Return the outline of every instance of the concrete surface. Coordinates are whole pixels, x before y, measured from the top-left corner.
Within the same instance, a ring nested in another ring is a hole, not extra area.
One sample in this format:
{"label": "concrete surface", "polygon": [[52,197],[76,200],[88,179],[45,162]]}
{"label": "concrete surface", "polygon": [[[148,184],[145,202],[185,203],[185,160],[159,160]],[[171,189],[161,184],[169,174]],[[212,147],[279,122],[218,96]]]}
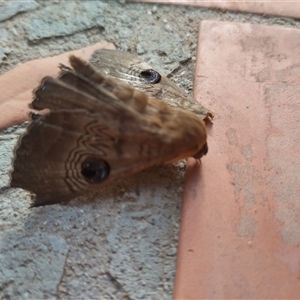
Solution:
{"label": "concrete surface", "polygon": [[[29,210],[30,196],[22,190],[4,188],[8,181],[13,148],[25,125],[6,128],[0,134],[0,223],[1,231],[0,250],[1,263],[0,276],[1,280],[0,299],[29,299],[42,298],[65,299],[92,298],[111,299],[171,299],[173,290],[185,165],[183,161],[175,165],[153,168],[99,192],[65,204]],[[172,80],[191,93],[196,53],[198,26],[200,21],[206,19],[267,24],[299,28],[299,21],[292,19],[233,13],[190,7],[131,4],[123,4],[116,1],[72,1],[72,5],[65,2],[36,0],[30,2],[31,6],[24,9],[15,1],[3,1],[0,11],[4,18],[0,23],[0,73],[3,74],[24,62],[82,48],[105,40],[112,43],[119,49],[131,52],[138,52],[166,74],[171,73]],[[1,86],[0,103],[3,103],[3,95],[18,99],[24,83],[26,87],[24,93],[29,91],[28,80],[34,76],[41,61],[37,61],[22,77],[13,77]],[[253,233],[253,224],[249,218],[244,218],[239,227],[240,233],[250,226]],[[251,158],[251,150],[245,146],[244,152],[246,157]],[[7,6],[14,14],[6,15]],[[230,130],[228,134],[234,142],[234,135]],[[18,104],[9,109],[17,110]]]}
{"label": "concrete surface", "polygon": [[175,299],[299,299],[300,291],[299,277],[300,245],[299,219],[300,203],[299,175],[300,171],[300,127],[300,103],[299,98],[300,76],[300,63],[299,52],[300,30],[238,23],[203,21],[200,26],[198,56],[196,74],[195,96],[216,113],[215,121],[209,132],[210,155],[200,165],[190,160],[187,170],[175,291]]}

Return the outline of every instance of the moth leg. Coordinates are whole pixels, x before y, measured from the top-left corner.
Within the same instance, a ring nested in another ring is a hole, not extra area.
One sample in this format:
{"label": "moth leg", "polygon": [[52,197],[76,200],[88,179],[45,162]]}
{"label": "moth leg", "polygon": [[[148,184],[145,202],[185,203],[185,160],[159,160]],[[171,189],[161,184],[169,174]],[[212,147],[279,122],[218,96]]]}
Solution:
{"label": "moth leg", "polygon": [[59,65],[59,69],[64,72],[72,72],[73,74],[74,70],[73,69],[61,63]]}

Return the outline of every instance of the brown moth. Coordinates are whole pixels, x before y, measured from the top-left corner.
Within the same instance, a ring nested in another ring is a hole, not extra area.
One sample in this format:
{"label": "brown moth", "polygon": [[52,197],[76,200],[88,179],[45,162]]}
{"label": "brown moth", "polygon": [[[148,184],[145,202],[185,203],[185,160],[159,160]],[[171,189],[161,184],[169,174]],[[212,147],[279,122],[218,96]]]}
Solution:
{"label": "brown moth", "polygon": [[[205,125],[202,119],[212,116],[211,112],[187,97],[175,86],[149,66],[133,60],[133,56],[117,52],[116,61],[112,61],[116,51],[101,51],[97,61],[93,56],[92,63],[110,76],[105,75],[88,63],[74,56],[70,56],[70,63],[73,69],[63,66],[59,78],[45,77],[35,92],[35,98],[29,107],[42,113],[30,115],[32,120],[25,133],[19,140],[16,147],[10,186],[19,187],[36,194],[31,206],[39,206],[58,203],[71,199],[96,189],[104,184],[137,172],[154,165],[174,162],[190,156],[199,158],[207,153],[206,132]],[[133,88],[120,81],[130,82],[136,89],[139,81],[146,93]],[[150,95],[163,96],[162,101]],[[121,66],[115,69],[111,64]],[[159,87],[149,87],[155,85],[154,81]],[[117,77],[117,80],[109,76]]]}

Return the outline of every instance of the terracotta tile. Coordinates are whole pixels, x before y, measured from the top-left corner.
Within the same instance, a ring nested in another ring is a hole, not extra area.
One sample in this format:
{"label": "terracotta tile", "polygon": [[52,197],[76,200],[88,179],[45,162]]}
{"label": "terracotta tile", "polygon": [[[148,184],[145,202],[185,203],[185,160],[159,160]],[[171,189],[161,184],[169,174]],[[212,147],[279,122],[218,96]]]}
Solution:
{"label": "terracotta tile", "polygon": [[29,110],[28,105],[33,99],[32,93],[33,89],[37,87],[41,80],[45,76],[57,76],[59,71],[58,66],[61,63],[68,65],[68,58],[71,53],[88,60],[89,58],[95,50],[104,48],[109,49],[115,49],[112,43],[103,42],[78,50],[64,53],[60,55],[31,61],[25,63],[11,70],[0,77],[0,88],[1,92],[0,97],[0,110],[1,114],[0,123],[0,130],[13,125],[19,124],[27,120]]}
{"label": "terracotta tile", "polygon": [[170,4],[187,5],[204,7],[215,8],[234,11],[255,13],[272,15],[285,16],[295,18],[300,18],[300,1],[279,1],[273,0],[263,1],[259,0],[249,1],[236,1],[224,0],[214,1],[192,0],[127,0],[127,2],[142,2],[153,3]]}
{"label": "terracotta tile", "polygon": [[235,23],[204,21],[200,26],[195,89],[195,97],[216,113],[215,123],[209,130],[209,151],[207,156],[202,159],[202,164],[190,158],[187,169],[175,292],[175,299],[229,299],[253,298],[275,299],[287,298],[299,299],[300,291],[300,231],[300,187],[299,183],[300,165],[300,58],[299,54],[300,40],[300,30]]}

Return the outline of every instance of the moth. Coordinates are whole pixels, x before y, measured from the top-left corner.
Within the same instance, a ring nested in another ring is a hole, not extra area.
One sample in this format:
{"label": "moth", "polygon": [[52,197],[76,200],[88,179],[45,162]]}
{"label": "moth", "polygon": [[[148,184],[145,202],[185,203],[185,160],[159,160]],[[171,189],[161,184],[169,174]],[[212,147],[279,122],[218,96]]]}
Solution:
{"label": "moth", "polygon": [[133,55],[113,50],[99,50],[93,56],[90,64],[73,55],[69,59],[72,68],[61,65],[61,72],[58,78],[45,77],[38,88],[34,91],[34,99],[29,107],[37,112],[31,114],[31,120],[24,135],[18,141],[14,155],[10,186],[22,188],[31,192],[35,195],[31,206],[39,206],[59,203],[82,195],[101,186],[158,164],[171,163],[190,156],[200,158],[208,152],[204,119],[213,117],[212,113],[187,95],[168,79],[154,70],[150,66]]}

